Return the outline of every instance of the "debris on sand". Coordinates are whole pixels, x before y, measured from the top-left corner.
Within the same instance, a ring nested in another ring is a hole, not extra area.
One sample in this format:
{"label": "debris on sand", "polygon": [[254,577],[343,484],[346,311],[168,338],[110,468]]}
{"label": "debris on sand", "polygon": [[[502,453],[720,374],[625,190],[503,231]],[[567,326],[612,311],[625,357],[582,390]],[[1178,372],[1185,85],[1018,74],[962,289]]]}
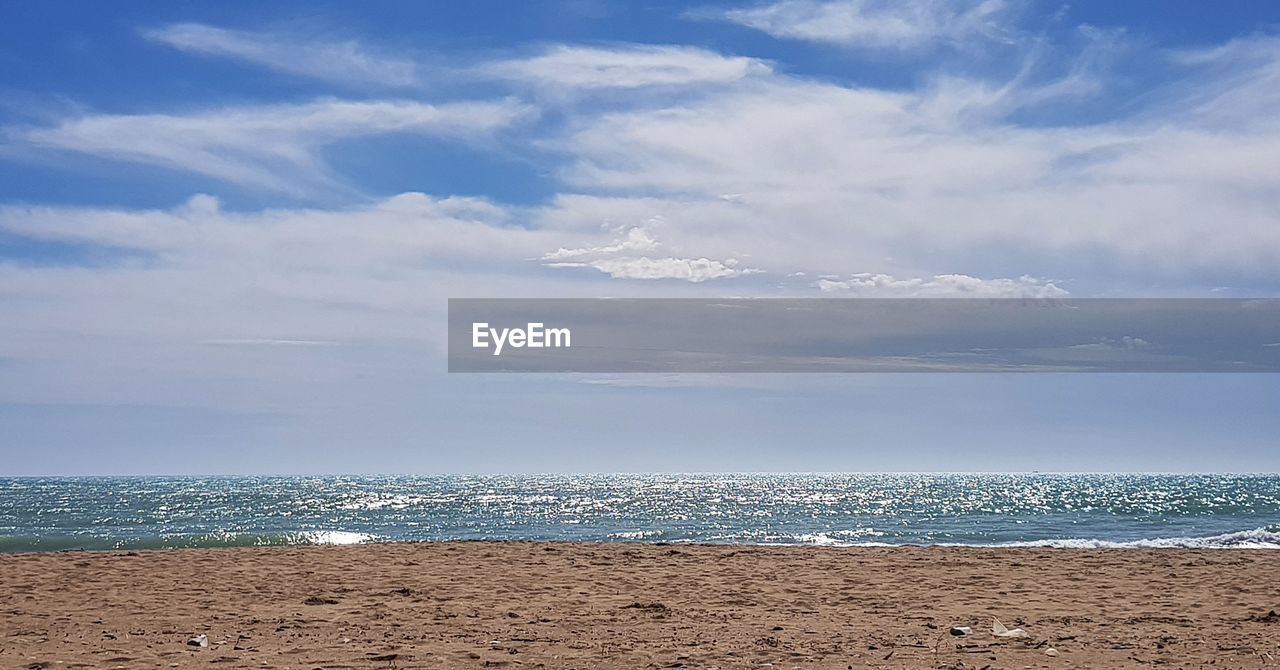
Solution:
{"label": "debris on sand", "polygon": [[205,648],[209,646],[207,634],[200,634],[189,639],[186,644],[190,646]]}
{"label": "debris on sand", "polygon": [[966,636],[972,634],[972,629],[967,626],[955,626],[950,628],[950,634],[953,636]]}
{"label": "debris on sand", "polygon": [[992,632],[996,637],[1009,638],[1019,638],[1029,636],[1026,632],[1019,628],[1009,629],[997,619],[993,617]]}
{"label": "debris on sand", "polygon": [[622,606],[622,609],[635,609],[659,612],[665,612],[668,608],[665,604],[658,602],[652,602],[646,603],[638,602],[634,602],[630,604]]}
{"label": "debris on sand", "polygon": [[1272,609],[1265,615],[1251,615],[1246,620],[1259,623],[1280,623],[1280,614],[1277,613],[1276,610]]}

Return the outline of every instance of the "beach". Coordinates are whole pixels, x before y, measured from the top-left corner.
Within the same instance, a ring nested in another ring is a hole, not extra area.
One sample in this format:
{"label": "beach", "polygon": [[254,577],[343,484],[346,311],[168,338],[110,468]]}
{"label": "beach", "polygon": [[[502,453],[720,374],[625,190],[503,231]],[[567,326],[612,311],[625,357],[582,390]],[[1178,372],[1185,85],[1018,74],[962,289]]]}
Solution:
{"label": "beach", "polygon": [[[1249,550],[864,547],[854,548],[605,543],[443,542],[362,545],[0,554],[0,668],[470,668],[1059,668],[1265,668],[1280,664],[1280,550]],[[994,619],[1026,636],[997,637],[991,633]],[[957,625],[971,629],[968,635],[952,635]]]}

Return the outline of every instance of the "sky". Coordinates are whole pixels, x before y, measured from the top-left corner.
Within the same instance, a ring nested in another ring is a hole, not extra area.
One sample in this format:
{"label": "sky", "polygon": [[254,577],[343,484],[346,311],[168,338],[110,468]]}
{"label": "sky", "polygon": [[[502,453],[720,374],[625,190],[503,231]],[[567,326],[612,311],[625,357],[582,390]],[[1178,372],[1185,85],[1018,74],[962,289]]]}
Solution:
{"label": "sky", "polygon": [[6,3],[0,10],[0,475],[697,471],[1280,471],[1280,381],[1275,374],[785,375],[450,375],[445,372],[445,300],[469,297],[1280,297],[1280,5],[1146,0],[1059,3],[1022,0],[782,0],[747,3],[565,1],[561,2]]}

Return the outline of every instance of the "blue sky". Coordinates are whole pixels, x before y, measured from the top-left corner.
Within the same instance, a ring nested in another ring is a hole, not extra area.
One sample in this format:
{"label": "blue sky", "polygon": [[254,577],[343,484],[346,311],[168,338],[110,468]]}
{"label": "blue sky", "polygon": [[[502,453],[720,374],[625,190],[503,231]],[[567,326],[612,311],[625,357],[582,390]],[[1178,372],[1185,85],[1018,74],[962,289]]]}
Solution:
{"label": "blue sky", "polygon": [[600,378],[447,376],[443,370],[446,297],[736,296],[845,297],[979,296],[1019,297],[1280,296],[1280,9],[1270,3],[1100,2],[797,0],[709,4],[575,0],[549,3],[8,3],[0,20],[0,474],[69,473],[750,470],[1277,470],[1280,384],[1272,375],[1118,375]]}

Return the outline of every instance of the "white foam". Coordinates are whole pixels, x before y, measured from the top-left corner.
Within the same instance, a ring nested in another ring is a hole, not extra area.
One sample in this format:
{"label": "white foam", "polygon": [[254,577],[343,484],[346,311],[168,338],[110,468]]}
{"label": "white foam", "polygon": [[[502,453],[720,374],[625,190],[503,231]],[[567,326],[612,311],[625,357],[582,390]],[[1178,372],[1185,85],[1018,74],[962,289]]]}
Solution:
{"label": "white foam", "polygon": [[1063,548],[1067,550],[1280,550],[1280,532],[1267,528],[1256,529],[1203,537],[1183,537],[1140,539],[1128,542],[1113,542],[1106,539],[1080,538],[1042,539],[1026,542],[1001,542],[985,544],[945,543],[935,544],[939,547],[1034,547]]}
{"label": "white foam", "polygon": [[647,530],[639,530],[637,531],[622,531],[610,533],[607,537],[614,539],[636,540],[651,537],[656,537],[662,535],[661,531]]}
{"label": "white foam", "polygon": [[1280,549],[1280,533],[1270,528],[1260,528],[1252,530],[1235,532],[1205,537],[1188,537],[1158,538],[1119,542],[1085,538],[1070,538],[977,545],[991,547],[1035,547],[1091,549],[1141,549],[1145,548],[1164,549]]}
{"label": "white foam", "polygon": [[801,534],[794,537],[798,544],[817,546],[838,546],[841,541],[829,535],[817,533],[811,534]]}
{"label": "white foam", "polygon": [[824,534],[802,534],[793,536],[786,541],[762,543],[796,546],[876,547],[919,546],[998,548],[1020,548],[1115,549],[1280,549],[1280,532],[1272,527],[1201,537],[1182,537],[1146,539],[1120,542],[1089,538],[1070,538],[994,543],[899,543],[875,541],[843,541]]}
{"label": "white foam", "polygon": [[345,531],[325,530],[321,531],[307,531],[299,534],[307,543],[325,545],[351,545],[372,542],[376,540],[376,536],[364,533]]}

